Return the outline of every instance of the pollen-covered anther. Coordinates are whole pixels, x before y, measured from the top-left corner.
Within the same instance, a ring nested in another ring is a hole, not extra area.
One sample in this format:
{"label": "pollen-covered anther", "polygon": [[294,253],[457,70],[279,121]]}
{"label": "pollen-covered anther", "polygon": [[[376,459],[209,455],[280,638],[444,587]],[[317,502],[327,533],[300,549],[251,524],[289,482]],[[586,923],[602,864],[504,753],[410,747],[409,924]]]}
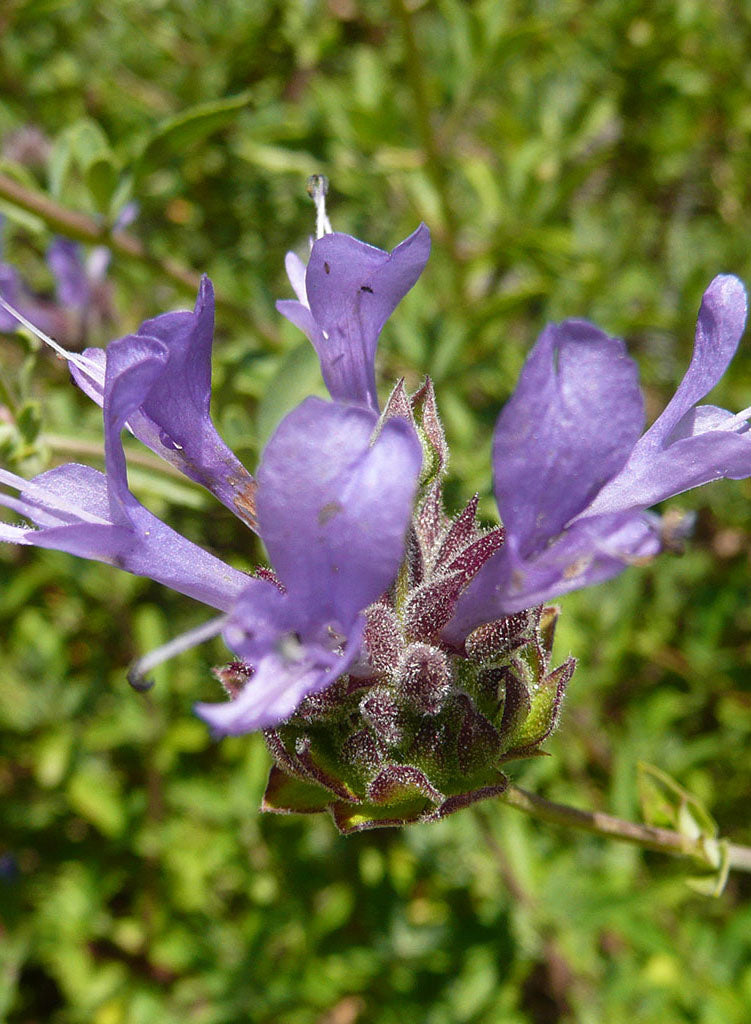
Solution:
{"label": "pollen-covered anther", "polygon": [[396,681],[396,690],[398,698],[408,707],[416,712],[424,714],[437,714],[451,690],[451,673],[447,658],[443,651],[433,646],[422,643],[410,644],[406,650],[399,669]]}

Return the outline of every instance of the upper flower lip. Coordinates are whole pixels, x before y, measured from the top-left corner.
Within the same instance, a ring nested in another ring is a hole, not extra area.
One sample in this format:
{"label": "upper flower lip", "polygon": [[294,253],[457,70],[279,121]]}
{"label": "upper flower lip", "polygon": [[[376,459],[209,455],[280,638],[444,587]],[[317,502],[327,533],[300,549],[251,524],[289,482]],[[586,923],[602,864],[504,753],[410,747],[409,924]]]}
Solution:
{"label": "upper flower lip", "polygon": [[737,416],[723,409],[695,405],[720,379],[737,348],[745,326],[747,303],[744,285],[732,275],[718,275],[705,291],[699,311],[693,357],[685,376],[663,413],[642,436],[643,406],[635,365],[621,343],[583,321],[572,320],[545,328],[525,364],[516,390],[499,417],[494,434],[493,455],[496,500],[507,532],[506,545],[488,561],[460,599],[455,614],[444,635],[456,644],[477,624],[614,576],[629,564],[651,557],[661,548],[655,522],[643,514],[649,506],[688,489],[723,477],[736,478],[751,476],[751,434],[747,432],[747,411]]}
{"label": "upper flower lip", "polygon": [[[134,407],[128,419],[128,427],[142,442],[193,480],[204,486],[251,528],[256,528],[253,478],[219,436],[210,415],[211,383],[211,356],[214,326],[214,292],[210,279],[203,275],[194,310],[163,314],[142,324],[136,335],[130,336],[132,346],[137,346],[140,339],[150,339],[162,345],[166,358],[154,364],[138,403]],[[91,348],[84,351],[85,367],[71,364],[71,373],[81,389],[101,406],[104,400],[105,350]]]}
{"label": "upper flower lip", "polygon": [[328,234],[314,242],[307,267],[291,252],[286,258],[286,268],[297,299],[277,301],[277,309],[304,332],[313,345],[320,359],[323,378],[333,399],[354,402],[374,410],[378,409],[375,375],[375,356],[379,336],[385,322],[422,273],[430,253],[430,232],[422,223],[412,234],[389,253],[341,233]]}

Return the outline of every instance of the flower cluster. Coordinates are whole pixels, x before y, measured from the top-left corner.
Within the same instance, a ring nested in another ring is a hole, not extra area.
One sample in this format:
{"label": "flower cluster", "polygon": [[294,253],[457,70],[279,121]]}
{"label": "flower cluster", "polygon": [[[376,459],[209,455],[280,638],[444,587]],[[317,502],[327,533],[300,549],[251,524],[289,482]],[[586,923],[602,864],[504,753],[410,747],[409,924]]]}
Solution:
{"label": "flower cluster", "polygon": [[[419,277],[429,257],[430,234],[424,224],[389,254],[344,234],[327,231],[313,243],[307,265],[290,253],[286,266],[297,300],[281,301],[278,310],[306,333],[316,350],[332,401],[308,398],[281,421],[253,477],[221,440],[209,415],[214,303],[211,283],[204,277],[194,311],[163,314],[106,348],[66,354],[76,384],[103,409],[105,473],[70,463],[27,480],[0,469],[1,502],[26,522],[0,524],[0,540],[63,550],[152,578],[221,612],[217,619],[141,662],[135,675],[157,660],[221,631],[234,659],[216,672],[230,699],[196,707],[218,736],[263,729],[274,762],[263,806],[276,812],[329,810],[342,831],[435,818],[503,789],[505,762],[536,753],[557,722],[563,691],[574,670],[573,658],[554,668],[550,656],[557,610],[543,603],[568,591],[601,581],[656,555],[661,546],[659,524],[646,509],[665,498],[717,478],[751,476],[751,446],[747,416],[696,403],[719,381],[738,345],[747,314],[744,288],[734,276],[715,277],[702,299],[692,363],[673,399],[647,433],[636,369],[622,342],[579,319],[546,327],[530,354],[515,392],[498,419],[493,442],[494,487],[502,526],[484,530],[476,521],[476,497],[454,518],[445,513],[441,491],[448,451],[430,380],[410,397],[400,381],[380,412],[375,375],[376,344],[386,320]],[[187,540],[150,513],[129,491],[121,433],[125,429],[210,492],[262,538],[272,564],[249,577]]]}

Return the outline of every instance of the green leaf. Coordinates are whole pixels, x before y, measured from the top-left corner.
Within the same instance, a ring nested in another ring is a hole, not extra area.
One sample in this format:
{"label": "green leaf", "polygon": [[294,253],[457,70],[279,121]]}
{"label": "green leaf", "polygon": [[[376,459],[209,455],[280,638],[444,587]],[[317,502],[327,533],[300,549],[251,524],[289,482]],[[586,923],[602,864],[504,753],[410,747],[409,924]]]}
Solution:
{"label": "green leaf", "polygon": [[327,392],[321,376],[318,359],[310,342],[304,341],[286,355],[275,375],[271,380],[259,404],[257,414],[257,430],[260,446],[264,445],[283,417],[304,399],[311,395],[327,397]]}
{"label": "green leaf", "polygon": [[231,123],[240,111],[249,106],[253,98],[253,90],[247,90],[235,96],[194,106],[162,122],[146,140],[137,162],[136,173],[139,177],[163,165],[169,156],[178,152],[182,153],[187,146],[203,140],[209,135]]}
{"label": "green leaf", "polygon": [[664,771],[648,763],[641,762],[638,767],[638,786],[643,817],[646,823],[671,827],[692,839],[697,839],[702,836],[713,839],[718,836],[718,827],[712,816],[699,800],[682,787]]}
{"label": "green leaf", "polygon": [[18,412],[16,419],[16,423],[19,431],[22,437],[27,444],[33,444],[37,439],[41,429],[42,421],[41,406],[39,402],[34,400],[29,400],[23,404]]}
{"label": "green leaf", "polygon": [[102,212],[108,211],[118,185],[118,169],[111,157],[102,155],[93,160],[86,169],[85,177],[87,186],[92,195],[98,210]]}
{"label": "green leaf", "polygon": [[710,847],[709,851],[712,859],[717,858],[717,866],[716,870],[708,874],[693,877],[686,879],[687,885],[696,892],[706,896],[719,897],[723,892],[727,883],[730,867],[729,847],[727,841],[705,840],[705,848]]}

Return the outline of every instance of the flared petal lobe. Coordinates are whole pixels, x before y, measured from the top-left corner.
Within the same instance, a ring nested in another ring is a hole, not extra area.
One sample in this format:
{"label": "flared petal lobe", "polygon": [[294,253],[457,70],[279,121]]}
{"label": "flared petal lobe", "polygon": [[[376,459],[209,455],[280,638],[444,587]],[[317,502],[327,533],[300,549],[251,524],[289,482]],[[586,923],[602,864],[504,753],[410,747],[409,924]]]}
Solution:
{"label": "flared petal lobe", "polygon": [[559,534],[567,522],[582,511],[602,487],[625,463],[643,427],[643,402],[634,365],[620,340],[611,338],[587,322],[574,320],[546,327],[525,363],[517,388],[498,419],[493,442],[493,462],[496,496],[502,520],[509,534],[515,538],[521,558],[540,550],[549,540]]}
{"label": "flared petal lobe", "polygon": [[195,710],[212,728],[216,736],[241,734],[273,726],[289,717],[305,697],[321,691],[349,669],[359,652],[364,623],[361,617],[354,619],[347,636],[333,638],[321,627],[300,631],[299,622],[305,620],[306,613],[295,598],[280,594],[271,583],[254,579],[243,594],[229,620],[224,632],[226,642],[245,662],[254,666],[252,675],[238,696],[230,702],[197,704]]}
{"label": "flared petal lobe", "polygon": [[324,380],[333,399],[353,402],[378,410],[375,376],[375,356],[379,335],[386,321],[401,300],[414,285],[425,266],[430,252],[430,233],[424,223],[389,254],[345,234],[335,233],[325,235],[314,243],[303,284],[300,273],[301,262],[294,257],[287,258],[287,270],[298,300],[277,302],[277,309],[304,332],[314,346],[319,357]]}
{"label": "flared petal lobe", "polygon": [[[210,415],[211,383],[211,354],[214,320],[214,295],[210,280],[203,276],[194,312],[166,313],[142,324],[137,334],[124,339],[137,348],[140,339],[152,337],[164,345],[167,355],[143,400],[132,411],[127,424],[137,438],[190,478],[203,485],[234,513],[254,529],[253,479],[219,436]],[[103,398],[103,374],[107,354],[100,349],[88,349],[83,353],[93,370],[70,366],[74,378],[83,391],[101,405]]]}
{"label": "flared petal lobe", "polygon": [[20,491],[15,500],[4,491],[0,495],[0,503],[24,517],[33,527],[0,523],[0,541],[9,542],[63,551],[70,554],[111,564],[137,575],[145,576],[212,607],[228,612],[248,582],[248,578],[178,534],[142,506],[131,495],[127,512],[113,496],[105,475],[87,466],[68,464],[46,472],[28,481],[0,469],[0,484]]}
{"label": "flared petal lobe", "polygon": [[645,508],[692,488],[723,478],[738,479],[751,475],[751,435],[748,431],[747,412],[738,416],[714,406],[694,406],[719,380],[736,350],[744,329],[747,306],[745,290],[737,278],[722,274],[714,279],[703,296],[698,319],[694,351],[690,366],[670,403],[636,445],[623,469],[603,489],[585,514],[594,515],[621,510]]}
{"label": "flared petal lobe", "polygon": [[730,275],[717,275],[709,285],[703,296],[698,316],[693,354],[688,370],[670,402],[639,443],[638,449],[663,446],[684,415],[714,388],[722,377],[736,351],[745,327],[747,304],[745,289],[739,279]]}

